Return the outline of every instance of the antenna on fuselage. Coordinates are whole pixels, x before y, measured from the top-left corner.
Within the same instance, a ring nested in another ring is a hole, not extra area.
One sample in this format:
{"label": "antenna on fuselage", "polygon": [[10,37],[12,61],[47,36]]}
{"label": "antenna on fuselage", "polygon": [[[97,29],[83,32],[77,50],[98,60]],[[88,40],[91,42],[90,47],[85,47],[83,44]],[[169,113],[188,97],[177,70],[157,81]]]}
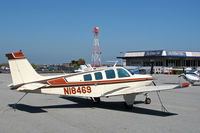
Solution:
{"label": "antenna on fuselage", "polygon": [[117,67],[116,66],[118,62],[119,61],[106,61],[109,62],[114,62],[114,63],[113,67]]}

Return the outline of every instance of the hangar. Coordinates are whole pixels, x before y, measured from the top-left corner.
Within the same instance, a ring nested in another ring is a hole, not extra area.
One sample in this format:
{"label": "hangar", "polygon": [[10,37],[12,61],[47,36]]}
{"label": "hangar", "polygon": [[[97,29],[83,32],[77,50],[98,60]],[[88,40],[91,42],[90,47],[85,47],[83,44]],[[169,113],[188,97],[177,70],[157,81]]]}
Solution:
{"label": "hangar", "polygon": [[171,67],[200,67],[200,50],[199,52],[185,51],[177,51],[159,50],[153,50],[149,51],[129,51],[125,53],[124,54],[122,57],[117,57],[117,58],[125,60],[123,64],[127,66],[150,66],[152,62],[153,64],[154,62],[154,66]]}

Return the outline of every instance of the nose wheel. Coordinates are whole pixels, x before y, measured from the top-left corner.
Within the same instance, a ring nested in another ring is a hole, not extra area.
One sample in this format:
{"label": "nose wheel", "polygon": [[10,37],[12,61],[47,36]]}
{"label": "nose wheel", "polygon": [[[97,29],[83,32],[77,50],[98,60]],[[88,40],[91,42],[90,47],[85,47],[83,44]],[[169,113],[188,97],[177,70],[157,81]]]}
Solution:
{"label": "nose wheel", "polygon": [[151,99],[149,98],[148,93],[143,94],[146,96],[144,103],[146,104],[150,104],[151,103]]}
{"label": "nose wheel", "polygon": [[150,98],[146,98],[145,100],[145,104],[150,104],[151,103],[151,99]]}

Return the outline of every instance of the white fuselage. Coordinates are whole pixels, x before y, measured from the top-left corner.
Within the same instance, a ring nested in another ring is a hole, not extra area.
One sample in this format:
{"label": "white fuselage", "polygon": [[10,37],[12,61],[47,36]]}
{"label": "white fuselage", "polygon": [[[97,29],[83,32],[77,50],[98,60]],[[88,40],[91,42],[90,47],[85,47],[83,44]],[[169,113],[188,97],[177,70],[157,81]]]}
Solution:
{"label": "white fuselage", "polygon": [[121,67],[112,67],[114,68],[109,68],[101,70],[98,70],[90,72],[85,72],[62,77],[62,78],[50,80],[47,82],[51,85],[40,89],[40,91],[36,90],[35,92],[37,93],[52,94],[64,95],[69,96],[76,96],[93,97],[112,96],[116,95],[120,95],[125,92],[129,89],[132,88],[132,89],[147,86],[152,84],[152,77],[149,75],[143,75],[137,74],[133,75],[128,71],[125,69]]}

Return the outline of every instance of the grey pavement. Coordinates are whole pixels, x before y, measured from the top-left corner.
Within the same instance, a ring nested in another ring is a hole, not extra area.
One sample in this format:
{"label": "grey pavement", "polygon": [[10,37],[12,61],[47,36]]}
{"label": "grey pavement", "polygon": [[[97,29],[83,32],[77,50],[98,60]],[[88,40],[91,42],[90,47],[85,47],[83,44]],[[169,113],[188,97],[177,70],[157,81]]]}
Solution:
{"label": "grey pavement", "polygon": [[[151,133],[175,133],[179,132],[184,133],[200,133],[200,86],[194,86],[182,89],[173,90],[161,92],[159,94],[165,107],[170,112],[166,113],[161,111],[161,106],[156,93],[151,93],[149,94],[152,100],[151,104],[147,105],[143,102],[145,98],[143,95],[137,95],[133,110],[124,109],[122,96],[106,98],[101,98],[102,102],[99,104],[93,104],[88,98],[61,97],[56,95],[28,94],[16,106],[16,110],[13,109],[14,104],[23,96],[23,93],[10,90],[7,86],[11,83],[11,78],[10,74],[0,74],[0,133],[9,133],[13,132],[26,133],[71,133],[69,132],[88,133],[92,132],[99,133],[142,133],[146,132]],[[174,83],[178,83],[180,82],[176,75],[154,75],[156,84]]]}

